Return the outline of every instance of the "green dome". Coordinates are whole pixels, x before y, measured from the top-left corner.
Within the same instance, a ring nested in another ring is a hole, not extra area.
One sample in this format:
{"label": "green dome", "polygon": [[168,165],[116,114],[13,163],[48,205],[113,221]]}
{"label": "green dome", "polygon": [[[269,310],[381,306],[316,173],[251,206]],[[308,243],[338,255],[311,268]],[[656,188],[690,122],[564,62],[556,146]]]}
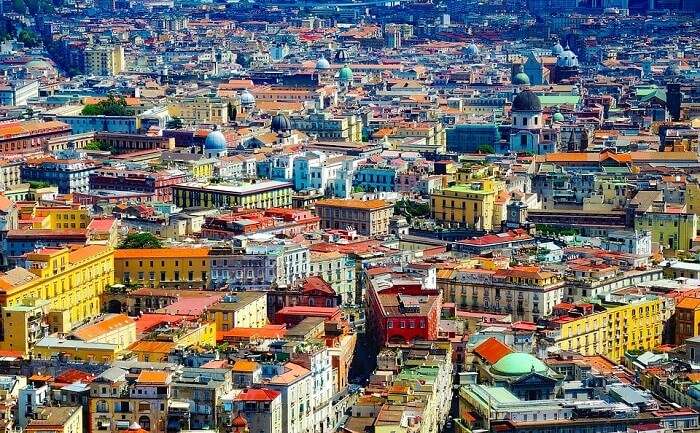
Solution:
{"label": "green dome", "polygon": [[515,352],[502,357],[497,363],[492,366],[493,373],[506,376],[519,376],[531,373],[532,372],[543,373],[547,372],[548,368],[542,361],[531,355],[526,353]]}
{"label": "green dome", "polygon": [[351,82],[353,79],[353,70],[346,65],[340,69],[339,74],[339,81],[344,82]]}
{"label": "green dome", "polygon": [[531,83],[527,74],[523,72],[518,72],[520,73],[516,74],[513,80],[513,84],[518,85],[528,85]]}
{"label": "green dome", "polygon": [[553,116],[553,121],[558,122],[563,122],[565,119],[563,114],[559,112],[555,112]]}

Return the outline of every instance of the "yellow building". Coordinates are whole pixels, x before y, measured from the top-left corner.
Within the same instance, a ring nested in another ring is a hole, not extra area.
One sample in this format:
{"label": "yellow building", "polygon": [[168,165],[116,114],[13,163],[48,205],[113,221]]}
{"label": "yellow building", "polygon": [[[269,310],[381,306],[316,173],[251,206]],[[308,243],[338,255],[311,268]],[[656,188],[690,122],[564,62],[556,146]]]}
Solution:
{"label": "yellow building", "polygon": [[664,319],[661,309],[661,299],[655,296],[643,296],[638,298],[629,300],[627,304],[621,305],[603,305],[604,310],[571,320],[559,318],[552,321],[558,328],[549,334],[550,342],[561,350],[577,352],[585,356],[598,355],[602,354],[615,361],[620,361],[628,350],[651,350],[661,344],[662,331]]}
{"label": "yellow building", "polygon": [[445,152],[446,140],[446,130],[441,122],[426,122],[424,123],[403,123],[396,127],[394,131],[390,134],[390,138],[397,139],[412,138],[425,140],[425,144],[428,146],[435,146],[438,152]]}
{"label": "yellow building", "polygon": [[169,287],[176,288],[203,288],[207,287],[209,267],[209,248],[164,248],[160,249],[117,249],[114,254],[114,275],[115,281],[126,284],[133,284],[155,288]]}
{"label": "yellow building", "polygon": [[[5,273],[0,274],[0,307],[5,308],[25,305],[25,299],[41,299],[50,301],[50,309],[48,317],[50,332],[68,332],[75,325],[100,314],[100,296],[106,287],[114,283],[114,272],[113,251],[111,247],[98,245],[91,245],[71,250],[64,248],[44,249],[27,255],[27,269],[15,268]],[[18,339],[24,340],[26,333],[13,334],[5,333],[0,347],[4,348],[24,346]],[[2,330],[19,325],[7,322],[14,317],[2,316]]]}
{"label": "yellow building", "polygon": [[125,70],[125,62],[124,47],[117,45],[115,46],[94,46],[85,49],[83,53],[84,66],[85,74],[89,75],[106,76],[112,76],[117,75]]}
{"label": "yellow building", "polygon": [[491,179],[476,179],[467,183],[459,184],[438,190],[431,195],[431,214],[437,223],[451,226],[475,228],[485,230],[492,230],[494,226],[495,205],[502,189],[502,182]]}
{"label": "yellow building", "polygon": [[176,327],[156,332],[149,334],[148,338],[141,341],[173,342],[175,348],[184,348],[192,346],[207,346],[214,347],[216,344],[216,325],[214,321],[198,322],[195,321],[191,322],[182,322]]}
{"label": "yellow building", "polygon": [[689,250],[692,246],[692,242],[697,233],[698,216],[693,213],[646,212],[635,217],[635,230],[640,231],[649,230],[652,235],[652,242],[657,243],[669,252],[674,253],[678,250]]}
{"label": "yellow building", "polygon": [[290,119],[292,128],[306,133],[315,135],[322,141],[327,140],[353,142],[362,142],[362,121],[355,115],[342,116],[334,115],[328,112],[315,112],[308,115],[298,116],[294,116]]}
{"label": "yellow building", "polygon": [[179,118],[186,122],[195,124],[204,123],[225,124],[229,122],[228,104],[224,99],[217,97],[198,96],[200,97],[180,97],[172,98],[168,103],[168,111],[171,116]]}
{"label": "yellow building", "polygon": [[36,342],[31,351],[32,354],[35,359],[50,359],[60,357],[65,360],[85,361],[105,363],[112,362],[119,359],[119,355],[120,351],[117,345],[106,343],[93,343],[48,336]]}
{"label": "yellow building", "polygon": [[135,342],[129,349],[130,352],[137,357],[138,361],[143,362],[167,362],[169,353],[176,348],[176,344],[169,341],[151,341],[144,340]]}
{"label": "yellow building", "polygon": [[50,301],[39,299],[26,298],[21,305],[3,307],[1,312],[3,319],[3,334],[5,339],[1,346],[4,350],[20,352],[25,356],[29,354],[31,348],[38,340],[42,338],[47,330],[48,325],[45,320],[50,308]]}
{"label": "yellow building", "polygon": [[32,228],[41,229],[85,229],[90,222],[89,210],[80,206],[58,206],[54,207],[37,207],[33,209],[31,216],[33,220],[32,224]]}
{"label": "yellow building", "polygon": [[693,182],[689,182],[686,184],[685,197],[685,204],[688,212],[693,214],[700,215],[700,184]]}
{"label": "yellow building", "polygon": [[171,393],[172,373],[168,371],[159,371],[142,369],[133,383],[126,378],[126,371],[122,374],[117,371],[110,375],[101,375],[89,384],[90,391],[89,408],[88,412],[90,416],[88,431],[96,432],[100,431],[113,432],[122,431],[126,432],[133,423],[138,423],[142,429],[154,433],[166,432],[167,415],[171,404]]}
{"label": "yellow building", "polygon": [[207,310],[208,320],[216,322],[216,331],[227,331],[234,328],[261,328],[267,324],[267,292],[262,292],[246,291],[225,296],[221,301],[210,306]]}
{"label": "yellow building", "polygon": [[82,407],[78,406],[54,406],[52,407],[43,407],[38,410],[35,417],[30,420],[24,431],[38,433],[82,433],[83,429]]}
{"label": "yellow building", "polygon": [[103,343],[115,345],[120,353],[136,341],[136,322],[131,318],[123,314],[108,314],[103,318],[93,323],[89,323],[80,327],[72,332],[72,338],[89,343]]}
{"label": "yellow building", "polygon": [[202,182],[189,182],[172,186],[173,200],[176,206],[185,208],[194,207],[212,208],[217,207],[239,207],[261,209],[267,209],[271,207],[290,207],[292,203],[292,187],[291,183],[271,180],[266,180],[253,183],[221,184],[210,184]]}

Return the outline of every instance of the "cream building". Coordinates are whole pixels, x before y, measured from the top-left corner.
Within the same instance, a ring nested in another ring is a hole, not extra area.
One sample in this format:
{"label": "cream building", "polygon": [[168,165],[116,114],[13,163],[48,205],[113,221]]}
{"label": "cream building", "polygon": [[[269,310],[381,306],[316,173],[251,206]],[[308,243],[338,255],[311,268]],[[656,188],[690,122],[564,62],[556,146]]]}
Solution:
{"label": "cream building", "polygon": [[84,51],[84,67],[86,75],[109,76],[113,76],[122,73],[125,69],[125,63],[124,48],[118,44],[114,46],[95,46],[88,48]]}

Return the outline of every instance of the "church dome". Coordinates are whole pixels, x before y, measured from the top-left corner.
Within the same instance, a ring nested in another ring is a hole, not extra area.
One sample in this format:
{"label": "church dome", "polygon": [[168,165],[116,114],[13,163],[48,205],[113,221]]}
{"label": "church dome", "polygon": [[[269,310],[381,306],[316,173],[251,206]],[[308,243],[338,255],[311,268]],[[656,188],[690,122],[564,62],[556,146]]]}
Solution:
{"label": "church dome", "polygon": [[556,122],[564,122],[565,120],[564,115],[560,112],[555,112],[553,116],[553,121]]}
{"label": "church dome", "polygon": [[470,57],[476,57],[478,56],[480,52],[478,47],[474,43],[470,43],[467,47],[465,51],[466,55]]}
{"label": "church dome", "polygon": [[291,131],[292,128],[290,119],[285,115],[281,113],[277,113],[272,119],[271,124],[271,130],[278,133]]}
{"label": "church dome", "polygon": [[252,93],[251,93],[246,89],[244,90],[243,90],[240,96],[240,100],[241,104],[245,106],[248,105],[254,105],[255,103],[255,98]]}
{"label": "church dome", "polygon": [[246,428],[248,425],[247,421],[240,412],[238,414],[231,422],[232,427],[242,429],[242,428]]}
{"label": "church dome", "polygon": [[227,149],[227,142],[225,137],[221,131],[217,129],[213,129],[206,137],[204,145],[204,149],[209,150],[223,150]]}
{"label": "church dome", "polygon": [[579,66],[578,58],[574,52],[567,48],[557,57],[556,66],[558,67],[571,68],[575,68]]}
{"label": "church dome", "polygon": [[669,64],[665,70],[664,72],[664,76],[676,76],[681,74],[679,73],[681,73],[679,64],[676,62],[672,62],[674,63]]}
{"label": "church dome", "polygon": [[529,90],[524,90],[517,95],[514,99],[512,105],[512,111],[537,112],[542,111],[541,104],[539,97]]}
{"label": "church dome", "polygon": [[552,48],[551,54],[554,56],[558,57],[559,56],[564,52],[564,48],[558,41]]}
{"label": "church dome", "polygon": [[353,70],[346,65],[340,69],[339,74],[339,81],[344,82],[352,82],[353,78]]}
{"label": "church dome", "polygon": [[532,355],[525,353],[515,352],[504,356],[491,367],[492,372],[499,375],[510,376],[521,376],[533,372],[540,373],[544,373],[548,371],[548,367],[543,362]]}
{"label": "church dome", "polygon": [[322,57],[317,60],[316,65],[316,69],[319,70],[326,70],[330,69],[330,64],[326,58],[322,56]]}
{"label": "church dome", "polygon": [[516,85],[529,85],[530,83],[529,76],[525,73],[522,71],[518,73],[517,73],[513,79],[513,84]]}

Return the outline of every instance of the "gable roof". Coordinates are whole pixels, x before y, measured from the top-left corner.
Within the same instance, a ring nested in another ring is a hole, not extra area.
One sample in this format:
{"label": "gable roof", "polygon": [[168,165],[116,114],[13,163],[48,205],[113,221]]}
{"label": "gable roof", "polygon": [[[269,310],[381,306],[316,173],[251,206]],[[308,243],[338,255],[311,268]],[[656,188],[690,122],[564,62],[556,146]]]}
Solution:
{"label": "gable roof", "polygon": [[494,337],[490,337],[477,346],[473,351],[477,355],[490,364],[494,364],[507,355],[513,352],[512,349]]}

